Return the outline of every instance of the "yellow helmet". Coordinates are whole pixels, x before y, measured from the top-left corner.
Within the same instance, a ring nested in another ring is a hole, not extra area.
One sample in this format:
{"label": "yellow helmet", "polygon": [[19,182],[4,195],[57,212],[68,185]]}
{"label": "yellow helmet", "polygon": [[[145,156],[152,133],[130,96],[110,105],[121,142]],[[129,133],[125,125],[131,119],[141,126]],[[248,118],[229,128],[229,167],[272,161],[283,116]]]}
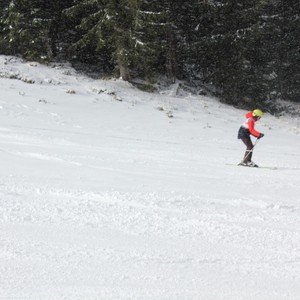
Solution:
{"label": "yellow helmet", "polygon": [[263,116],[263,112],[259,109],[255,109],[255,111],[254,109],[252,113],[253,117],[257,117],[261,118]]}

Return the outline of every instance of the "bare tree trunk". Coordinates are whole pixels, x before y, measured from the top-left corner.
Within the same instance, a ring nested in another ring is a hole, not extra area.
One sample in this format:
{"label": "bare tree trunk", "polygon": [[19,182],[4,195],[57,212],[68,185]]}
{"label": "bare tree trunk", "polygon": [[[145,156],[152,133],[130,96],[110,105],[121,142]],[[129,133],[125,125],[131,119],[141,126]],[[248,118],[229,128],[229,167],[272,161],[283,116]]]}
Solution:
{"label": "bare tree trunk", "polygon": [[171,83],[175,83],[177,75],[177,68],[176,49],[176,45],[174,33],[170,25],[170,27],[168,30],[168,43],[167,58],[166,67],[168,76],[171,81]]}
{"label": "bare tree trunk", "polygon": [[125,81],[129,81],[130,79],[129,69],[128,66],[123,63],[119,63],[120,77]]}

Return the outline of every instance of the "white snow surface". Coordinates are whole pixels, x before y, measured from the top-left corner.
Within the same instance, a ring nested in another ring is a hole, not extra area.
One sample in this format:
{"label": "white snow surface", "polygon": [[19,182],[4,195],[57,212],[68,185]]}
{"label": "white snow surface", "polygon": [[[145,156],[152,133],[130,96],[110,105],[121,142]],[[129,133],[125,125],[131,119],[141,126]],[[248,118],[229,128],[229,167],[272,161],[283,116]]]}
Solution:
{"label": "white snow surface", "polygon": [[67,65],[57,64],[49,67],[6,56],[0,56],[0,160],[0,299],[44,300],[123,299],[203,299],[208,300],[299,299],[300,291],[300,127],[298,119],[285,116],[279,119],[267,114],[256,124],[256,129],[266,134],[255,147],[253,160],[259,165],[277,168],[250,168],[234,166],[241,160],[245,149],[241,141],[237,140],[237,131],[247,111],[238,110],[209,97],[188,95],[175,97],[176,86],[157,94],[146,93],[121,80],[95,80],[80,74]]}

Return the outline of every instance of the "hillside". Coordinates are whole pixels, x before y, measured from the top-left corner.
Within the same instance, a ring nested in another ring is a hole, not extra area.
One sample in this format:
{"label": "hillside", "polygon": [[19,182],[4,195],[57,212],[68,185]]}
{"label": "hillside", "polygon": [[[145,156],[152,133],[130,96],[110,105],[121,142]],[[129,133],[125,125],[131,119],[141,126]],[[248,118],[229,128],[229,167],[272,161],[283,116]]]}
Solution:
{"label": "hillside", "polygon": [[232,300],[299,299],[300,231],[299,175],[300,171],[300,119],[284,116],[279,118],[266,114],[256,127],[266,135],[256,146],[253,159],[259,165],[272,168],[247,168],[235,166],[244,154],[244,145],[235,137],[246,112],[220,103],[217,99],[201,96],[174,97],[175,86],[158,94],[145,93],[121,80],[93,80],[64,65],[43,66],[36,63],[23,62],[15,58],[0,56],[0,160],[0,298],[40,300],[77,299],[179,299]]}

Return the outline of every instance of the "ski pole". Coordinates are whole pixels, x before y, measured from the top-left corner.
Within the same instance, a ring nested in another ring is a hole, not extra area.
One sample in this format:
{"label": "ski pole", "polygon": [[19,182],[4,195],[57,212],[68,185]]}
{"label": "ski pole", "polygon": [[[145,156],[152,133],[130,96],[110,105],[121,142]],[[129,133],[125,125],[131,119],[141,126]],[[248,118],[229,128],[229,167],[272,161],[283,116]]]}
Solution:
{"label": "ski pole", "polygon": [[259,140],[259,138],[257,138],[251,150],[247,150],[248,153],[247,154],[244,158],[243,160],[245,161],[248,157],[250,154],[251,153],[252,153],[254,148],[257,144]]}

